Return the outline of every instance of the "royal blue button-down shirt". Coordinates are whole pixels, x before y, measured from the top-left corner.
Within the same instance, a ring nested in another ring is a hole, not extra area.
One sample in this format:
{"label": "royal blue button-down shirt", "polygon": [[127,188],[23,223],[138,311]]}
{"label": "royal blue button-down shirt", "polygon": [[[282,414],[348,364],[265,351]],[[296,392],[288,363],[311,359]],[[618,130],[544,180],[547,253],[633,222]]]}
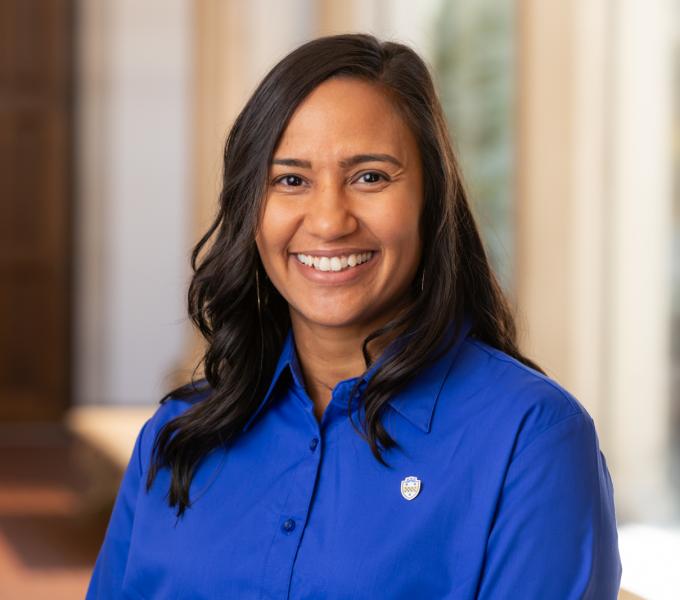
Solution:
{"label": "royal blue button-down shirt", "polygon": [[[188,408],[190,401],[171,400],[162,405],[140,432],[120,489],[90,584],[87,598],[178,599],[449,599],[522,600],[616,599],[621,573],[611,481],[592,420],[580,403],[553,381],[468,335],[468,322],[453,347],[389,400],[382,423],[402,448],[383,452],[389,467],[379,464],[347,418],[348,397],[357,379],[339,381],[319,423],[304,386],[292,334],[286,339],[269,392],[236,441],[206,456],[191,486],[192,505],[180,520],[166,502],[170,473],[163,469],[148,494],[144,486],[154,438],[162,425]],[[360,393],[371,374],[371,369],[363,376]]]}

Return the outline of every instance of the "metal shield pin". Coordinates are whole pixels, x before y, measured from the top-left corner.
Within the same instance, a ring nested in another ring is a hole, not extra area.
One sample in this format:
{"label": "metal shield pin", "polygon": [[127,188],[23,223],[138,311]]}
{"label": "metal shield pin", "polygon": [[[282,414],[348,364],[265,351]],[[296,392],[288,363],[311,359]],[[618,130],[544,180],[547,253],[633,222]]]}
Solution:
{"label": "metal shield pin", "polygon": [[421,486],[421,481],[415,476],[409,476],[401,481],[401,494],[405,499],[410,501],[416,497],[419,493]]}

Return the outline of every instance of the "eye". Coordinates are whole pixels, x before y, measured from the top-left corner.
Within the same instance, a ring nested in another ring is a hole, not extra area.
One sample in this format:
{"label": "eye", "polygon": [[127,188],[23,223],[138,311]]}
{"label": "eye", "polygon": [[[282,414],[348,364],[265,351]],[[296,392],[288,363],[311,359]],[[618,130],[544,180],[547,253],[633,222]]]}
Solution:
{"label": "eye", "polygon": [[276,178],[272,181],[273,185],[282,185],[285,187],[297,187],[302,186],[303,182],[302,178],[296,175],[288,174]]}
{"label": "eye", "polygon": [[358,176],[357,181],[360,183],[364,183],[369,184],[378,183],[381,181],[388,181],[388,177],[382,173],[373,171],[369,171],[363,173]]}

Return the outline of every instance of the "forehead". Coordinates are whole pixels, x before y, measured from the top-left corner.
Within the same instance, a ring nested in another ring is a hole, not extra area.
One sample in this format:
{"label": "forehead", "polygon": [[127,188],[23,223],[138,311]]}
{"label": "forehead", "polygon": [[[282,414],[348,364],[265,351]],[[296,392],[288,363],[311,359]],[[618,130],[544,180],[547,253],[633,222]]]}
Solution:
{"label": "forehead", "polygon": [[355,152],[391,152],[404,158],[418,150],[412,132],[395,106],[393,101],[382,88],[375,84],[356,79],[340,77],[327,80],[314,89],[298,107],[292,116],[279,142],[275,155],[285,154],[302,158],[310,158]]}

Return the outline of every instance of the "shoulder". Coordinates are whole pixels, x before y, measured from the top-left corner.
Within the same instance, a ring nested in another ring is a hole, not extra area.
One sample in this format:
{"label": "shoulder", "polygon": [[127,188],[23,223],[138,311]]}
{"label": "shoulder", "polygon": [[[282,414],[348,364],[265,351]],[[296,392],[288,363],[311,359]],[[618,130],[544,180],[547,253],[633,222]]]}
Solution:
{"label": "shoulder", "polygon": [[164,397],[154,413],[144,424],[139,432],[137,440],[141,471],[145,471],[151,458],[155,441],[163,427],[176,418],[181,416],[191,408],[207,398],[212,391],[208,388],[202,388],[194,391],[175,395],[171,393]]}
{"label": "shoulder", "polygon": [[592,419],[582,404],[568,391],[554,379],[533,369],[507,354],[469,336],[462,345],[459,353],[448,374],[442,390],[441,403],[457,414],[459,419],[465,415],[474,420],[478,420],[479,427],[486,428],[496,434],[504,435],[513,446],[516,455],[538,438],[553,428],[564,427],[586,428],[594,432]]}

